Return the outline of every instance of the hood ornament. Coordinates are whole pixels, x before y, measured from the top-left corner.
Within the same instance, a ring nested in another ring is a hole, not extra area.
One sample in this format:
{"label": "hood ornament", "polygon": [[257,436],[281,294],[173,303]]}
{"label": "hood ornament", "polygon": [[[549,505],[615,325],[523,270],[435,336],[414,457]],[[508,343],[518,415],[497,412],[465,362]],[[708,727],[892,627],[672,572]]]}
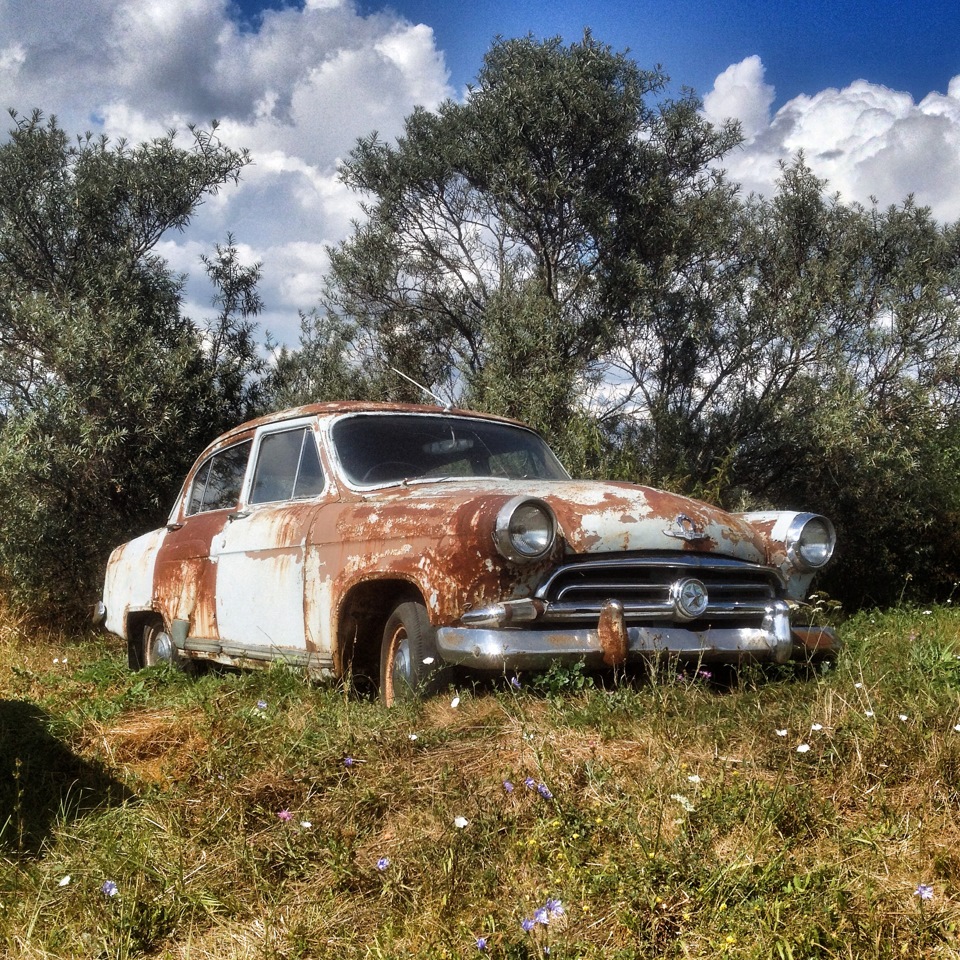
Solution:
{"label": "hood ornament", "polygon": [[669,537],[686,541],[693,542],[708,539],[708,534],[699,529],[693,520],[684,514],[679,514],[675,519],[672,526],[663,530],[664,534]]}

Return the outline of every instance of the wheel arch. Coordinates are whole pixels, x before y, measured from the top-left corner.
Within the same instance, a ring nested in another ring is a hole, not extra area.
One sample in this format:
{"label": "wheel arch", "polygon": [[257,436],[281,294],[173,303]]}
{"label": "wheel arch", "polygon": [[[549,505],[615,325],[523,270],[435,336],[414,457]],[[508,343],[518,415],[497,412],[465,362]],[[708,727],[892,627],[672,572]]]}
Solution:
{"label": "wheel arch", "polygon": [[417,583],[403,578],[365,579],[353,585],[344,596],[339,607],[335,669],[339,676],[350,674],[355,678],[367,678],[379,683],[380,655],[384,628],[392,612],[399,603],[408,600],[417,600],[427,605],[423,592]]}
{"label": "wheel arch", "polygon": [[139,670],[145,668],[145,652],[143,646],[143,635],[144,629],[148,623],[155,622],[165,623],[161,613],[154,610],[130,611],[125,620],[125,633],[127,644],[128,667],[132,670]]}

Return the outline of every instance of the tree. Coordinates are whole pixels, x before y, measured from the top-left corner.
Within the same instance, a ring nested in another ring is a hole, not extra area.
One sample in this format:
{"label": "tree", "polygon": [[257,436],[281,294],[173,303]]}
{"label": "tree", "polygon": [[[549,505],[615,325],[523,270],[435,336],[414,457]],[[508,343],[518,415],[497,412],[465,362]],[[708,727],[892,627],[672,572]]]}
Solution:
{"label": "tree", "polygon": [[266,378],[263,385],[269,407],[277,410],[308,403],[330,400],[357,399],[377,399],[388,393],[364,367],[362,346],[357,342],[357,331],[354,324],[333,314],[314,312],[301,314],[300,348],[292,351],[285,348],[278,352],[271,372]]}
{"label": "tree", "polygon": [[264,377],[268,367],[256,335],[256,318],[264,307],[258,289],[262,266],[261,262],[246,267],[241,261],[233,236],[228,234],[225,245],[216,245],[214,257],[202,256],[202,261],[215,291],[213,302],[220,311],[207,332],[204,357],[213,374],[212,384],[220,420],[233,424],[244,421],[261,412],[264,401]]}
{"label": "tree", "polygon": [[153,251],[159,239],[170,229],[182,229],[203,197],[237,180],[247,156],[224,147],[212,133],[193,129],[190,147],[177,146],[174,133],[136,147],[87,136],[71,142],[53,118],[14,116],[14,126],[0,150],[0,515],[0,585],[8,597],[50,617],[75,615],[96,598],[108,548],[155,524],[169,504],[190,459],[221,423],[221,397],[210,387],[224,358],[206,355],[201,331],[180,311],[181,281]]}
{"label": "tree", "polygon": [[407,374],[448,399],[527,420],[545,432],[575,472],[600,472],[708,496],[730,507],[779,507],[828,512],[840,528],[843,558],[832,583],[850,601],[895,599],[908,576],[930,588],[959,579],[953,553],[960,540],[960,484],[956,479],[960,416],[960,226],[943,227],[910,199],[886,210],[843,203],[799,156],[785,165],[773,197],[743,197],[718,169],[724,153],[739,141],[736,127],[714,128],[703,120],[694,95],[663,100],[665,77],[645,70],[586,35],[579,44],[524,39],[495,42],[464,102],[412,113],[395,145],[372,135],[360,141],[342,170],[345,182],[363,195],[366,218],[332,254],[320,337],[347,325],[360,355],[329,340],[338,362],[364,358],[365,388],[399,399],[421,399],[423,394],[391,369]]}
{"label": "tree", "polygon": [[[451,399],[526,419],[556,435],[574,415],[578,393],[601,374],[601,364],[642,297],[699,249],[702,233],[713,231],[704,211],[730,202],[732,193],[710,165],[739,140],[736,128],[714,129],[699,116],[694,96],[652,105],[648,101],[662,93],[667,79],[660,71],[642,71],[630,60],[586,36],[567,48],[557,39],[539,42],[529,38],[495,42],[463,104],[445,102],[435,114],[419,109],[406,119],[404,134],[393,146],[373,135],[360,141],[343,168],[343,180],[365,196],[366,220],[333,252],[325,309],[352,319],[373,338],[382,370],[392,366]],[[420,399],[414,388],[397,376],[391,390],[397,398]]]}

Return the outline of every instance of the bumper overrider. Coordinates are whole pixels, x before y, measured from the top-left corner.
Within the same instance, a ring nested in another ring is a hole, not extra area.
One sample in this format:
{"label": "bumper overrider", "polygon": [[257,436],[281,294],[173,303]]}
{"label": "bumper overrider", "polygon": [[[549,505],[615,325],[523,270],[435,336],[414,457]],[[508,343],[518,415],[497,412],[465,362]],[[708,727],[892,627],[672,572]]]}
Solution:
{"label": "bumper overrider", "polygon": [[833,630],[822,626],[791,626],[789,605],[783,600],[770,601],[760,612],[756,625],[719,625],[715,622],[705,629],[697,629],[697,624],[627,624],[624,605],[614,598],[602,604],[595,624],[536,623],[549,614],[538,600],[509,601],[466,613],[461,620],[462,626],[440,627],[437,631],[437,651],[446,662],[499,672],[510,669],[544,669],[554,662],[583,662],[588,667],[616,667],[630,661],[668,656],[687,661],[722,663],[761,661],[781,663],[819,659],[835,652],[840,644]]}

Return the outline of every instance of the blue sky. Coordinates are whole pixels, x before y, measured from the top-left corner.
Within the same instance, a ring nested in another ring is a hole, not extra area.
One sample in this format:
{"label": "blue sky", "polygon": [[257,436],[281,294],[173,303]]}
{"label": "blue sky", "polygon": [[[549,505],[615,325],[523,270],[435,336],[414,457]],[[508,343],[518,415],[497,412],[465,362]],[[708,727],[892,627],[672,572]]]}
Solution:
{"label": "blue sky", "polygon": [[[911,93],[917,100],[933,90],[945,91],[948,80],[960,72],[960,2],[884,0],[866,3],[855,0],[740,0],[734,3],[705,0],[547,0],[466,0],[396,0],[387,4],[364,0],[358,5],[364,13],[390,8],[411,21],[430,25],[445,56],[455,90],[473,79],[494,36],[562,36],[566,41],[577,40],[588,26],[597,38],[618,50],[628,49],[640,66],[661,64],[674,82],[705,93],[722,69],[751,55],[760,56],[778,93],[777,105],[800,93],[812,94],[827,87],[842,87],[859,78]],[[246,15],[254,18],[263,8],[301,5],[243,0],[239,5]]]}
{"label": "blue sky", "polygon": [[198,319],[212,310],[199,259],[232,233],[245,261],[263,264],[264,326],[282,343],[296,344],[300,313],[318,305],[330,247],[347,237],[361,212],[358,198],[340,183],[337,171],[358,138],[376,130],[388,140],[401,132],[404,118],[418,105],[431,110],[446,98],[463,97],[495,35],[579,38],[588,26],[598,40],[628,54],[644,69],[660,64],[676,88],[691,87],[703,98],[705,117],[714,122],[738,119],[746,140],[722,162],[743,193],[772,194],[782,163],[803,151],[809,165],[847,202],[896,204],[911,194],[944,222],[960,221],[960,3],[823,0],[728,3],[686,0],[537,0],[394,0],[390,5],[367,0],[0,0],[0,87],[6,108],[55,114],[68,133],[94,132],[138,142],[168,131],[218,121],[220,138],[233,147],[248,148],[253,159],[240,184],[206,200],[186,232],[165,237],[157,251],[188,278],[188,308]]}

